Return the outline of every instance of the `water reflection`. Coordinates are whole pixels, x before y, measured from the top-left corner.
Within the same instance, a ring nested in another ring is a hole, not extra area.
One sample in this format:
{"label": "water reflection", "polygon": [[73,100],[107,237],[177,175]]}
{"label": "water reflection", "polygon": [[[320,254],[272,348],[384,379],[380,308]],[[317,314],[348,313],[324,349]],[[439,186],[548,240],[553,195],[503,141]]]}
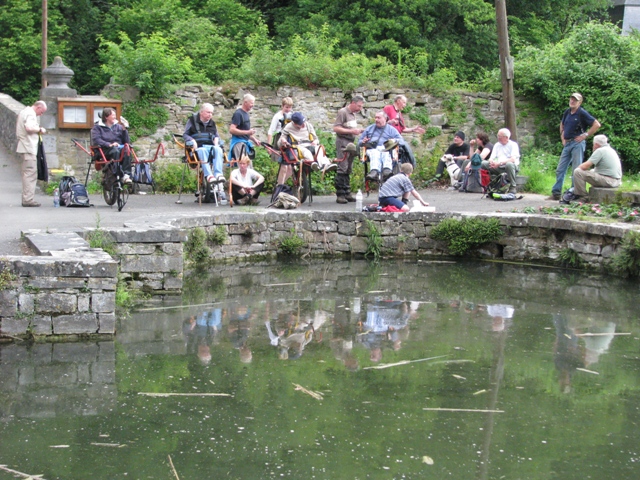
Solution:
{"label": "water reflection", "polygon": [[[47,478],[165,478],[172,475],[166,460],[169,454],[181,478],[484,478],[637,478],[640,473],[640,386],[638,352],[637,285],[617,279],[506,265],[427,262],[396,262],[374,265],[364,262],[322,261],[297,264],[259,263],[216,267],[213,272],[195,272],[184,280],[189,289],[181,298],[152,299],[142,310],[121,321],[116,343],[0,346],[0,464]],[[164,397],[140,396],[140,391],[169,395]],[[320,400],[294,385],[320,393]],[[106,450],[105,443],[127,447]],[[434,465],[423,463],[425,456],[433,459]],[[230,397],[205,396],[222,392]]]}

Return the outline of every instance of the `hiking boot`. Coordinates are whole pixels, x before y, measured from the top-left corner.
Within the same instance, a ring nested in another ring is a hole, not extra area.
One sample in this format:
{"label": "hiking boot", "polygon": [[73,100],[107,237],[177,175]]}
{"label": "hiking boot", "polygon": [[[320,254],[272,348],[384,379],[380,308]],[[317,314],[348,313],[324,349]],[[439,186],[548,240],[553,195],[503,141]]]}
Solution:
{"label": "hiking boot", "polygon": [[250,198],[247,204],[253,206],[258,206],[260,204],[260,200],[255,198]]}
{"label": "hiking boot", "polygon": [[331,163],[326,165],[322,168],[322,172],[323,174],[335,169],[337,169],[337,165],[335,163]]}
{"label": "hiking boot", "polygon": [[376,170],[372,170],[367,174],[366,179],[369,180],[374,181],[378,181],[379,172]]}
{"label": "hiking boot", "polygon": [[517,191],[516,187],[511,187],[508,192],[510,194],[515,194],[513,195],[517,194]]}
{"label": "hiking boot", "polygon": [[24,203],[23,201],[22,206],[25,207],[40,207],[41,205],[40,203],[33,201],[34,202],[30,202]]}
{"label": "hiking boot", "polygon": [[337,196],[336,203],[341,204],[347,204],[348,202],[348,200],[344,197],[346,196]]}
{"label": "hiking boot", "polygon": [[386,180],[387,179],[391,176],[392,176],[392,170],[387,168],[384,168],[382,172],[382,178]]}
{"label": "hiking boot", "polygon": [[245,205],[249,202],[250,198],[250,197],[245,196],[240,198],[235,202],[239,205]]}
{"label": "hiking boot", "polygon": [[348,193],[344,198],[349,202],[356,202],[356,198],[350,193]]}
{"label": "hiking boot", "polygon": [[552,195],[546,198],[546,200],[557,201],[561,200],[561,196],[562,195],[553,193]]}

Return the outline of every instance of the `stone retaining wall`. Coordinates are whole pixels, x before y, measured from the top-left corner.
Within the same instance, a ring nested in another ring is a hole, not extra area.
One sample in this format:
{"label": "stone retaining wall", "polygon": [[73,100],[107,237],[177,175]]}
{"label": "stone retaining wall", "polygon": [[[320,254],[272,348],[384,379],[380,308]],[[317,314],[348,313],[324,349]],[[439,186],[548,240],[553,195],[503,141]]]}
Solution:
{"label": "stone retaining wall", "polygon": [[[447,256],[446,244],[430,238],[430,230],[444,219],[472,217],[500,219],[504,234],[497,242],[483,246],[478,252],[481,257],[509,261],[557,265],[562,250],[571,249],[580,257],[584,267],[596,271],[605,271],[623,236],[636,227],[625,224],[600,224],[554,217],[513,213],[471,214],[421,213],[393,214],[375,213],[271,211],[266,213],[239,212],[222,214],[210,213],[188,214],[132,228],[105,230],[114,240],[123,279],[135,288],[154,294],[181,293],[183,278],[183,245],[196,227],[210,233],[221,228],[225,234],[221,244],[209,244],[210,258],[219,261],[235,261],[276,256],[283,237],[297,235],[305,243],[299,255],[322,256],[363,255],[367,248],[367,232],[372,225],[382,237],[382,254],[386,256]],[[115,334],[115,292],[117,281],[117,262],[103,252],[85,248],[58,251],[44,247],[37,250],[48,256],[28,257],[8,257],[3,260],[15,278],[0,294],[0,335],[66,335]],[[34,244],[54,234],[32,233],[27,234]],[[93,229],[85,229],[85,235]]]}

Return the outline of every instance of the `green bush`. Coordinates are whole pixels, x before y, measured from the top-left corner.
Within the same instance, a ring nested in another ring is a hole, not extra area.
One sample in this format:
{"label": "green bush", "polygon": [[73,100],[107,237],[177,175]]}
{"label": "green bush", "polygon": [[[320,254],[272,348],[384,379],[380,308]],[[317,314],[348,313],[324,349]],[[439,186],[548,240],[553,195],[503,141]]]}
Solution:
{"label": "green bush", "polygon": [[181,180],[184,174],[184,182],[182,192],[189,192],[194,193],[197,189],[197,183],[196,170],[188,168],[185,170],[184,164],[165,164],[157,167],[154,173],[154,179],[157,191],[165,193],[178,193],[180,189]]}
{"label": "green bush", "polygon": [[298,255],[301,250],[306,244],[303,238],[297,235],[294,229],[292,229],[289,234],[284,235],[279,238],[277,242],[277,246],[278,252],[284,255],[291,256]]}
{"label": "green bush", "polygon": [[123,115],[130,123],[129,131],[132,143],[138,137],[151,135],[155,133],[157,129],[165,125],[169,118],[169,113],[166,107],[155,104],[145,99],[134,102],[129,102],[124,104]]}
{"label": "green bush", "polygon": [[196,264],[206,263],[209,260],[211,252],[207,244],[207,233],[203,228],[198,227],[192,230],[184,246],[184,251],[187,261]]}
{"label": "green bush", "polygon": [[379,229],[374,222],[373,222],[365,218],[365,222],[367,227],[365,234],[367,241],[367,246],[365,252],[365,257],[373,257],[373,261],[378,261],[382,254],[383,240]]}
{"label": "green bush", "polygon": [[467,218],[460,220],[450,218],[444,220],[430,230],[430,238],[446,242],[449,252],[454,255],[459,256],[465,255],[478,246],[498,240],[502,235],[502,230],[499,220],[494,218],[489,219]]}
{"label": "green bush", "polygon": [[634,231],[629,231],[623,238],[619,245],[617,253],[614,256],[612,260],[612,266],[614,271],[626,277],[636,277],[640,276],[640,232]]}

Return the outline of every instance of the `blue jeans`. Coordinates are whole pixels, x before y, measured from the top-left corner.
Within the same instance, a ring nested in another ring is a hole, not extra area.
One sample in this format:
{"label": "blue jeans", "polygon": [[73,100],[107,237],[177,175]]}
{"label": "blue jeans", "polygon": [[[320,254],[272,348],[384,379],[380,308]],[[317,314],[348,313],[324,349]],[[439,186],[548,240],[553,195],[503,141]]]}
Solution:
{"label": "blue jeans", "polygon": [[209,145],[205,145],[198,147],[196,151],[199,159],[202,163],[202,167],[205,178],[212,174],[211,166],[208,162],[211,153],[209,152],[213,149],[212,159],[213,169],[213,174],[216,178],[223,173],[223,154],[222,150],[219,146]]}
{"label": "blue jeans", "polygon": [[574,170],[583,163],[584,153],[586,149],[586,141],[576,142],[574,140],[570,140],[565,145],[562,151],[557,169],[556,170],[556,182],[552,188],[552,194],[557,195],[561,195],[565,176],[570,164],[572,167],[572,187],[573,185],[573,170]]}

